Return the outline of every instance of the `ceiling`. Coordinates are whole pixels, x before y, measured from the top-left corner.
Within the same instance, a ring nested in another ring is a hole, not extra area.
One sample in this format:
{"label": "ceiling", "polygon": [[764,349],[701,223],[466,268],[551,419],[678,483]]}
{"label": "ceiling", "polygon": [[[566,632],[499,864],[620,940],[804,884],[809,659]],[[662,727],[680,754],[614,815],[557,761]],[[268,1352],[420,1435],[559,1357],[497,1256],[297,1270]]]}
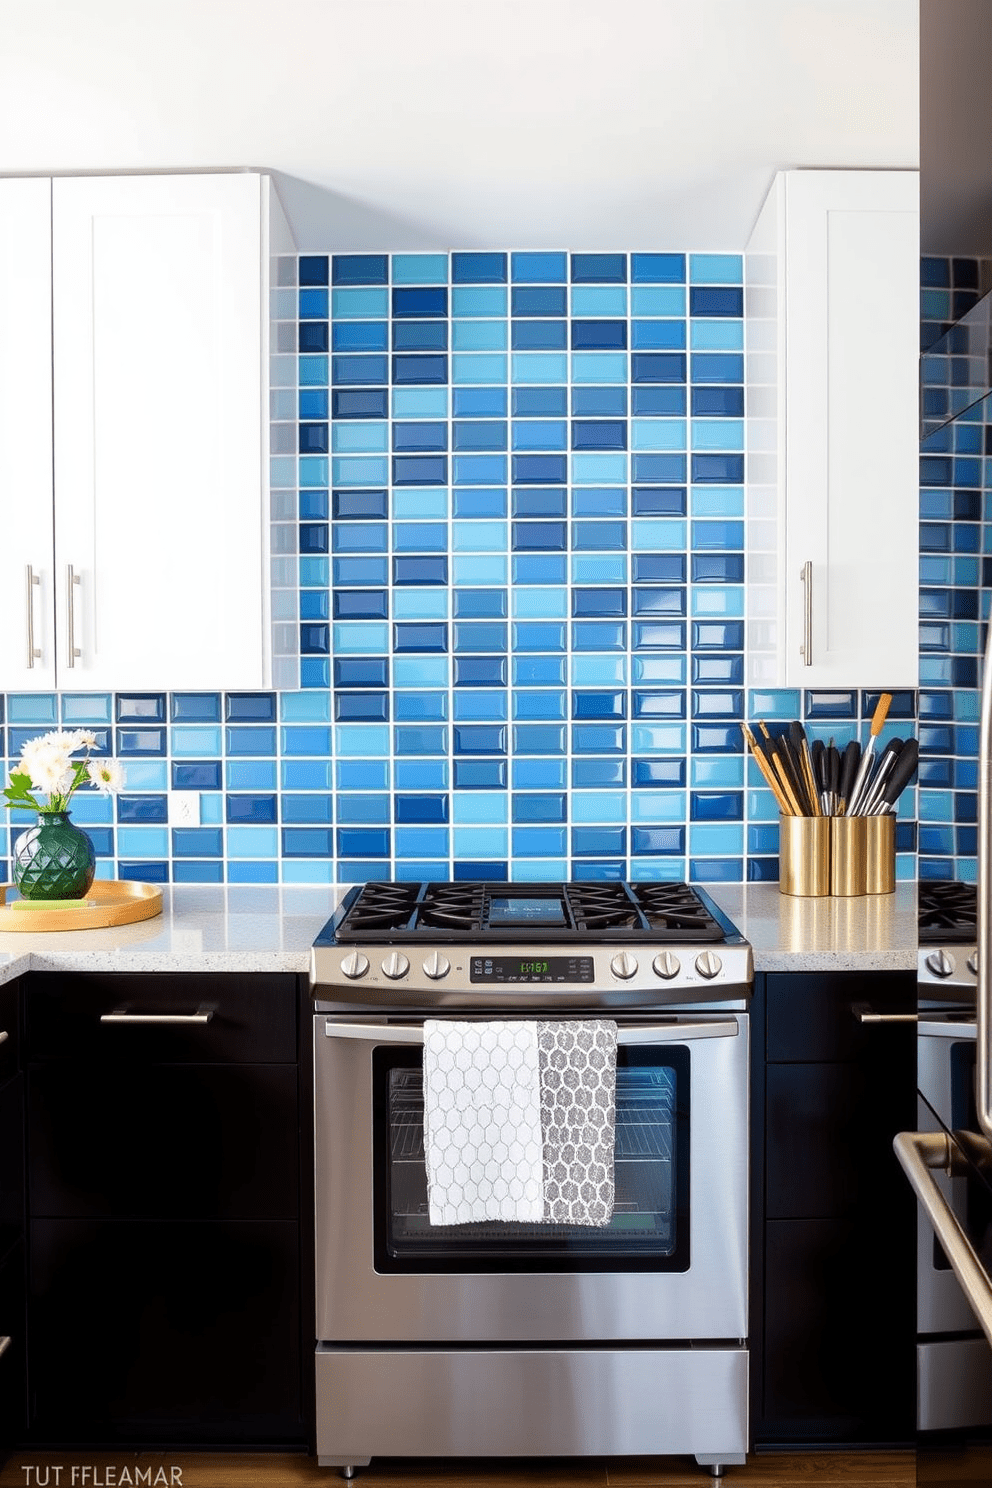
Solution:
{"label": "ceiling", "polygon": [[918,0],[546,0],[281,0],[0,0],[0,174],[254,166],[274,170],[300,248],[406,249],[493,246],[593,249],[641,247],[742,249],[776,168],[802,166],[915,168],[919,161]]}

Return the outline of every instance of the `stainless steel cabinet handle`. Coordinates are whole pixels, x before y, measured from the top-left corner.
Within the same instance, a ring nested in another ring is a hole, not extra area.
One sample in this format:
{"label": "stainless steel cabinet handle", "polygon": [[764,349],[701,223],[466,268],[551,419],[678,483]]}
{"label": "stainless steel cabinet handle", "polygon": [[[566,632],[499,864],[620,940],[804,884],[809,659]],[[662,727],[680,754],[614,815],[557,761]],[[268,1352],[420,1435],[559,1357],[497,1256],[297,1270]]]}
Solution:
{"label": "stainless steel cabinet handle", "polygon": [[9,1039],[9,1033],[5,1030],[0,1030],[0,1045]]}
{"label": "stainless steel cabinet handle", "polygon": [[36,659],[40,659],[42,655],[41,649],[35,646],[34,633],[34,586],[40,586],[40,578],[34,573],[32,565],[26,565],[26,625],[27,647],[27,665],[29,669],[33,668]]}
{"label": "stainless steel cabinet handle", "polygon": [[0,1339],[0,1357],[8,1349],[12,1341],[11,1336],[2,1336]]}
{"label": "stainless steel cabinet handle", "polygon": [[67,615],[67,664],[70,668],[75,666],[75,659],[81,656],[81,650],[75,646],[75,588],[81,581],[79,576],[74,573],[73,565],[67,565],[67,595],[66,599]]}
{"label": "stainless steel cabinet handle", "polygon": [[800,649],[806,666],[812,665],[812,627],[813,619],[812,596],[812,561],[807,559],[800,572],[800,579],[804,586],[804,614],[803,643]]}
{"label": "stainless steel cabinet handle", "polygon": [[[618,1043],[622,1045],[678,1042],[690,1038],[696,1039],[739,1036],[740,1028],[735,1018],[711,1022],[687,1022],[618,1029]],[[423,1044],[423,1025],[403,1025],[342,1023],[329,1018],[325,1022],[325,1036],[330,1037],[412,1045]]]}
{"label": "stainless steel cabinet handle", "polygon": [[985,653],[980,718],[980,735],[978,773],[978,887],[977,940],[977,1077],[976,1101],[979,1123],[986,1137],[992,1138],[992,1008],[992,912],[989,905],[989,895],[992,890],[992,845],[992,782],[989,775],[992,770],[992,626],[989,626]]}
{"label": "stainless steel cabinet handle", "polygon": [[862,1024],[913,1023],[918,1022],[918,1014],[909,1012],[888,1014],[876,1013],[868,1003],[856,1003],[851,1005],[851,1010],[856,1020]]}
{"label": "stainless steel cabinet handle", "polygon": [[100,1015],[100,1023],[105,1024],[114,1024],[143,1025],[151,1024],[166,1025],[204,1025],[211,1021],[214,1010],[202,1007],[197,1012],[188,1014],[168,1013],[132,1013],[125,1007]]}
{"label": "stainless steel cabinet handle", "polygon": [[944,1133],[899,1133],[894,1140],[894,1150],[926,1214],[977,1319],[990,1343],[992,1343],[992,1285],[957,1219],[931,1175],[931,1170],[947,1170],[950,1164],[950,1142]]}

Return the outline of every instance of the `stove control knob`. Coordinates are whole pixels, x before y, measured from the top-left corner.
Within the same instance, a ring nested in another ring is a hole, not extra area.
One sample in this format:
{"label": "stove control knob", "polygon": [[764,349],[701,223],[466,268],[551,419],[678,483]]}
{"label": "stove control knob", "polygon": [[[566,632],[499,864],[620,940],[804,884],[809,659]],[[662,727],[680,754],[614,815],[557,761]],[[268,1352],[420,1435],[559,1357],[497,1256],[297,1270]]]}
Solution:
{"label": "stove control knob", "polygon": [[450,963],[446,957],[436,951],[430,954],[423,963],[423,970],[426,976],[433,980],[439,980],[446,976],[450,969]]}
{"label": "stove control knob", "polygon": [[341,964],[341,970],[344,976],[352,980],[361,978],[368,972],[370,963],[365,955],[357,951],[354,951],[345,956]]}
{"label": "stove control knob", "polygon": [[393,980],[401,978],[408,972],[410,965],[408,958],[401,953],[392,952],[382,961],[382,970],[386,976]]}
{"label": "stove control knob", "polygon": [[668,980],[677,976],[681,968],[681,964],[678,958],[670,951],[664,951],[656,956],[653,961],[653,969],[658,976]]}
{"label": "stove control knob", "polygon": [[706,979],[711,979],[717,976],[722,968],[722,960],[716,953],[707,950],[702,952],[696,957],[695,966],[698,973]]}
{"label": "stove control knob", "polygon": [[951,976],[955,970],[955,963],[953,957],[940,948],[925,957],[925,967],[935,976],[939,978],[945,978]]}
{"label": "stove control knob", "polygon": [[611,970],[616,976],[625,980],[631,979],[636,973],[638,969],[638,963],[635,957],[627,952],[620,952],[611,959]]}
{"label": "stove control knob", "polygon": [[970,955],[967,961],[968,970],[977,976],[978,968],[978,956],[977,951]]}

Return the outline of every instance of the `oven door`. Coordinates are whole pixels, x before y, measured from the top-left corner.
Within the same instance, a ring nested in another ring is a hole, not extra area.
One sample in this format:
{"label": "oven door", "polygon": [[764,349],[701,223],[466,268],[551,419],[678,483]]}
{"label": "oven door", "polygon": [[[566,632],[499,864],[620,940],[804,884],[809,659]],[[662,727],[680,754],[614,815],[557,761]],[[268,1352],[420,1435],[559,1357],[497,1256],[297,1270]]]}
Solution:
{"label": "oven door", "polygon": [[748,1021],[746,1013],[670,1016],[653,1023],[619,1023],[617,1064],[616,1206],[611,1224],[602,1228],[493,1224],[433,1228],[427,1221],[422,1129],[422,1023],[398,1020],[369,1024],[318,1014],[315,1019],[316,1221],[316,1337],[322,1341],[554,1341],[614,1339],[741,1340],[747,1333]]}

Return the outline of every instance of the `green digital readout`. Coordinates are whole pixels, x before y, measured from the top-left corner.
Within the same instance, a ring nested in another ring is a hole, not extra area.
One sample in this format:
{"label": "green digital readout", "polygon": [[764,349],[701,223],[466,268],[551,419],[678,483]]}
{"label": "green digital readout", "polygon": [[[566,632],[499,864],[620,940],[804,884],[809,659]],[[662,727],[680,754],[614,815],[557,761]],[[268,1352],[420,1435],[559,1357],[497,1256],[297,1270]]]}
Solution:
{"label": "green digital readout", "polygon": [[522,959],[518,957],[496,956],[472,956],[470,964],[470,982],[513,983],[552,982],[565,984],[591,982],[594,978],[594,962],[592,956],[554,957],[543,959]]}

